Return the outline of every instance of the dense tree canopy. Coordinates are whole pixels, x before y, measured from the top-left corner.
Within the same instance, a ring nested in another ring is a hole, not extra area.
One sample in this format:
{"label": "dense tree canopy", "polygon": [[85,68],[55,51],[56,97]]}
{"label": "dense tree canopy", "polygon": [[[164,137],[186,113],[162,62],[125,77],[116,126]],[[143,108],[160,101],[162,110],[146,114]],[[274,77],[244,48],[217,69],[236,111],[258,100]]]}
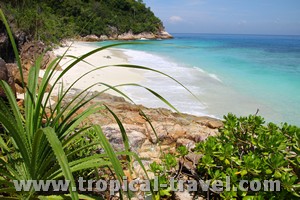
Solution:
{"label": "dense tree canopy", "polygon": [[7,15],[17,28],[31,35],[36,39],[53,42],[65,37],[77,35],[86,35],[90,34],[103,35],[121,34],[130,31],[134,33],[149,32],[156,32],[162,27],[162,23],[153,13],[150,9],[146,7],[142,0],[57,0],[1,0],[1,6],[5,11]]}

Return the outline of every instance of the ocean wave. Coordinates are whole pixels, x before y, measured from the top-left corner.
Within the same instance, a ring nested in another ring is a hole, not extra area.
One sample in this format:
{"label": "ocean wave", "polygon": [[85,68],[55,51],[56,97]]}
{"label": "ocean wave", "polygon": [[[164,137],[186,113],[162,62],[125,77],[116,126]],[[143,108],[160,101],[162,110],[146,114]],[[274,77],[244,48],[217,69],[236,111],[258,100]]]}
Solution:
{"label": "ocean wave", "polygon": [[[177,80],[185,86],[197,96],[202,96],[205,91],[203,89],[199,83],[199,78],[195,75],[196,70],[190,67],[184,66],[183,64],[177,63],[165,57],[150,53],[142,51],[123,49],[124,54],[128,56],[128,61],[133,64],[141,65],[147,67],[160,71],[167,74],[171,76]],[[179,84],[167,77],[156,73],[150,72],[143,72],[144,80],[139,84],[141,84],[152,89],[161,95],[179,110],[186,113],[197,115],[208,115],[207,111],[206,113],[207,105],[203,102],[201,102],[194,97],[183,87]],[[127,88],[126,93],[131,97],[135,99],[136,103],[142,104],[149,107],[162,107],[169,108],[165,105],[159,99],[155,99],[152,94],[148,93],[137,88]]]}
{"label": "ocean wave", "polygon": [[215,74],[213,74],[209,73],[208,75],[212,78],[222,83],[222,80]]}
{"label": "ocean wave", "polygon": [[202,73],[205,74],[211,78],[221,83],[223,83],[223,82],[216,74],[210,73],[209,73],[201,68],[194,66],[193,67],[193,68]]}
{"label": "ocean wave", "polygon": [[129,62],[133,64],[143,64],[147,66],[150,66],[155,69],[163,69],[173,67],[179,67],[176,63],[166,60],[166,58],[153,54],[147,52],[134,50],[122,49],[123,53],[129,57]]}

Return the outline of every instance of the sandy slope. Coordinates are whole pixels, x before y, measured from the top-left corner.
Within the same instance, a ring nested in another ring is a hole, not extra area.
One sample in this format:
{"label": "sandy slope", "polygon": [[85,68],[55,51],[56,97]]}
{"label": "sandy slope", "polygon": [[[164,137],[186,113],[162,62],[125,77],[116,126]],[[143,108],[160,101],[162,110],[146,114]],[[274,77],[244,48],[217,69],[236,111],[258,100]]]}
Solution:
{"label": "sandy slope", "polygon": [[[101,66],[109,66],[117,64],[128,64],[127,60],[126,55],[123,54],[121,50],[115,49],[110,49],[108,50],[103,50],[92,55],[85,59],[86,62],[80,62],[67,73],[62,80],[64,87],[68,86],[78,79],[82,75],[86,73],[91,70]],[[110,67],[103,69],[94,71],[83,78],[73,87],[82,90],[98,82],[103,82],[110,85],[114,85],[126,83],[136,83],[140,82],[143,78],[143,73],[137,70],[125,68]],[[71,44],[71,48],[68,50],[66,55],[70,55],[78,57],[95,49],[96,47],[88,43],[80,42],[75,42]],[[60,64],[64,70],[74,59],[67,57],[64,57]],[[54,50],[54,53],[61,57],[68,48],[69,47],[61,47]],[[102,91],[108,87],[97,85],[90,90],[95,91]],[[109,93],[116,94],[116,93],[110,90]],[[56,74],[57,77],[60,72]]]}

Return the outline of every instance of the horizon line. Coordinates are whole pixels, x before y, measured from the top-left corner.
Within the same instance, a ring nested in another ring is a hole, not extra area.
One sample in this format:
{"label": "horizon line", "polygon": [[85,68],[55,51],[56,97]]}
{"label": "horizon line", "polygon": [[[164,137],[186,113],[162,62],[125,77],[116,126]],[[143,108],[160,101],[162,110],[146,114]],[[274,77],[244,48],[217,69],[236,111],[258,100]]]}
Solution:
{"label": "horizon line", "polygon": [[264,36],[300,36],[300,34],[273,34],[257,33],[217,33],[201,32],[189,32],[191,33],[187,32],[168,32],[171,34],[202,34],[219,35],[255,35],[259,36],[257,35]]}

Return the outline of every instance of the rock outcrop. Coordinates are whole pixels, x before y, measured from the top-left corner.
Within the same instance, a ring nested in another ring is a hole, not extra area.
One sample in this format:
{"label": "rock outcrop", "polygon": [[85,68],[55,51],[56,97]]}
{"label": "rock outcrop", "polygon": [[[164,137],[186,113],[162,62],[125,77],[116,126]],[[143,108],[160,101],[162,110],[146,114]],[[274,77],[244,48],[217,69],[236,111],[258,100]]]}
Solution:
{"label": "rock outcrop", "polygon": [[[16,91],[18,93],[23,93],[25,92],[23,84],[22,80],[23,81],[24,81],[25,86],[29,85],[28,84],[28,80],[29,72],[27,69],[23,69],[23,80],[22,79],[20,71],[15,63],[8,63],[10,64],[6,64],[6,66],[14,81],[15,92]],[[46,89],[46,92],[49,92],[51,88],[51,87],[49,84]],[[40,84],[42,80],[41,76],[40,78],[39,76],[38,83]]]}
{"label": "rock outcrop", "polygon": [[91,42],[109,40],[134,40],[153,39],[170,39],[174,37],[167,32],[163,30],[156,33],[147,32],[143,32],[138,34],[135,34],[131,31],[130,31],[126,33],[118,34],[114,32],[114,33],[108,36],[106,35],[98,35],[100,36],[94,35],[88,35],[83,37],[75,38],[82,41]]}
{"label": "rock outcrop", "polygon": [[21,47],[20,54],[22,64],[22,68],[28,71],[35,63],[40,56],[43,56],[41,64],[41,69],[46,69],[47,67],[50,63],[55,57],[52,51],[47,51],[47,45],[40,41],[30,41],[32,42],[27,42]]}
{"label": "rock outcrop", "polygon": [[173,38],[173,36],[167,32],[165,31],[160,31],[158,35],[156,36],[159,38],[164,39],[168,39]]}
{"label": "rock outcrop", "polygon": [[[199,117],[187,114],[175,113],[167,109],[161,108],[147,108],[141,105],[136,105],[126,102],[124,98],[114,96],[107,94],[102,94],[94,99],[87,105],[79,110],[77,114],[84,112],[87,106],[97,104],[103,104],[110,108],[118,117],[122,123],[126,131],[131,151],[135,152],[139,157],[144,167],[147,171],[147,176],[138,160],[131,160],[132,171],[126,170],[124,172],[130,181],[139,179],[144,180],[150,177],[150,179],[155,176],[150,170],[150,164],[154,162],[161,163],[164,155],[168,153],[175,153],[177,148],[183,145],[188,148],[189,154],[185,156],[184,161],[178,160],[185,171],[189,173],[195,173],[197,165],[202,156],[192,151],[197,142],[203,141],[210,136],[214,136],[218,134],[218,128],[222,128],[223,124],[220,120],[208,117]],[[89,117],[82,125],[96,124],[101,126],[104,134],[115,150],[120,151],[124,150],[123,138],[118,124],[111,113],[108,110],[104,109]],[[175,193],[175,199],[193,199],[193,194],[186,192],[182,193]],[[69,92],[63,104],[71,101],[80,91],[75,89]],[[181,174],[181,180],[189,180],[188,176]],[[142,192],[135,195],[140,195],[141,199],[145,198]],[[95,152],[104,152],[101,148]],[[96,95],[91,93],[86,98]],[[153,130],[149,122],[152,122]],[[127,159],[120,156],[119,159]]]}
{"label": "rock outcrop", "polygon": [[82,40],[88,42],[94,42],[101,41],[101,39],[97,36],[93,34],[94,35],[88,35],[77,39]]}
{"label": "rock outcrop", "polygon": [[[13,49],[5,27],[2,21],[0,21],[0,56],[4,61],[8,63],[12,63],[15,61],[15,57]],[[13,36],[16,42],[17,48],[21,47],[23,44],[30,40],[29,36],[25,34],[26,33],[20,31],[16,31]]]}
{"label": "rock outcrop", "polygon": [[[24,33],[19,31],[15,31],[13,35],[21,58],[22,67],[23,71],[23,76],[25,85],[27,85],[28,79],[28,72],[30,68],[34,65],[36,61],[39,56],[44,55],[41,63],[41,68],[45,69],[55,57],[52,51],[47,51],[48,46],[41,42],[30,42],[31,40],[30,36],[29,36]],[[24,87],[20,73],[19,69],[15,63],[15,55],[9,38],[5,27],[2,21],[0,21],[0,79],[6,81],[11,87],[14,92],[23,93],[24,91]],[[5,97],[4,91],[0,87],[0,96]],[[50,86],[46,89],[49,90]]]}
{"label": "rock outcrop", "polygon": [[12,46],[9,40],[9,38],[7,34],[6,29],[2,21],[0,21],[0,57],[6,62],[13,62],[15,57],[14,54]]}
{"label": "rock outcrop", "polygon": [[[6,62],[2,59],[0,57],[0,80],[2,80],[8,83],[12,89],[15,94],[16,90],[14,80],[12,73],[8,70]],[[4,92],[3,88],[0,87],[0,97],[5,98],[6,96],[5,92]]]}
{"label": "rock outcrop", "polygon": [[[183,145],[188,147],[190,149],[194,148],[196,143],[205,139],[209,136],[213,136],[218,134],[218,128],[222,128],[223,124],[220,120],[208,117],[199,117],[187,114],[175,113],[167,109],[161,108],[147,108],[141,105],[135,105],[127,102],[121,97],[116,97],[108,94],[104,94],[91,101],[89,105],[100,102],[106,105],[116,114],[123,124],[129,139],[131,150],[135,152],[146,161],[160,161],[161,149],[165,152],[175,152],[176,147]],[[102,111],[93,115],[88,119],[88,123],[101,125],[104,132],[110,142],[116,150],[122,150],[124,147],[122,140],[122,136],[118,125],[111,114],[106,110],[102,110]],[[71,101],[78,92],[77,90],[69,94],[65,102]],[[82,108],[78,114],[86,109]],[[149,122],[149,120],[154,128],[154,131]]]}
{"label": "rock outcrop", "polygon": [[[28,77],[30,68],[35,65],[36,60],[39,56],[43,55],[41,63],[41,69],[47,68],[48,66],[55,57],[52,51],[46,51],[47,46],[41,42],[26,42],[22,47],[20,53],[22,68],[23,76],[23,80],[22,79],[21,74],[19,69],[15,63],[6,63],[4,60],[0,58],[0,79],[8,82],[14,92],[20,93],[24,93],[24,88],[28,83]],[[0,96],[6,96],[0,88]],[[49,91],[51,86],[48,84],[46,91]],[[41,78],[38,79],[39,83],[41,82]],[[25,85],[23,85],[23,81]]]}
{"label": "rock outcrop", "polygon": [[120,40],[131,40],[146,39],[156,39],[157,37],[158,36],[153,33],[144,32],[137,34],[133,34],[130,30],[130,32],[119,35],[118,35],[117,39]]}

